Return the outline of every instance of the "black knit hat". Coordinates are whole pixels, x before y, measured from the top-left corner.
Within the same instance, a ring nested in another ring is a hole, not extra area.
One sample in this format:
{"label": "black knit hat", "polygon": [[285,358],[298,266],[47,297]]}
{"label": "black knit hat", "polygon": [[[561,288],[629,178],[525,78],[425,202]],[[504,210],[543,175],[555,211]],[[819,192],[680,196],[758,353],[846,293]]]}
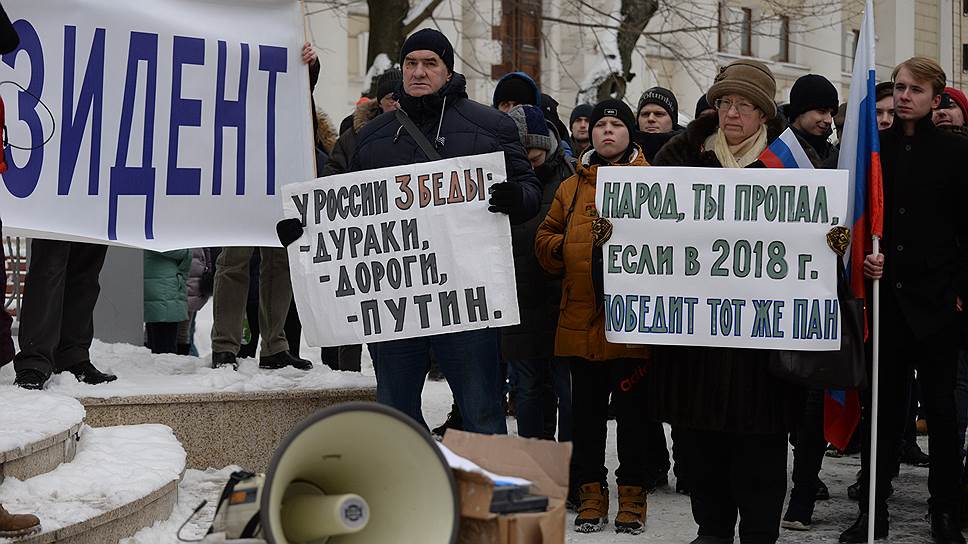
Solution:
{"label": "black knit hat", "polygon": [[656,86],[647,90],[640,96],[636,113],[639,113],[645,105],[652,104],[658,105],[664,109],[672,119],[674,124],[678,122],[678,102],[671,90]]}
{"label": "black knit hat", "polygon": [[694,119],[695,119],[701,116],[703,112],[711,109],[715,109],[709,102],[705,93],[702,94],[697,102],[695,112]]}
{"label": "black knit hat", "polygon": [[449,72],[453,72],[454,62],[454,49],[451,43],[444,34],[437,30],[433,29],[425,28],[410,35],[402,46],[400,54],[400,63],[402,67],[404,60],[408,54],[414,51],[427,50],[437,54],[442,60],[448,69]]}
{"label": "black knit hat", "polygon": [[593,109],[590,121],[590,127],[594,127],[603,117],[614,117],[620,120],[626,127],[629,131],[630,135],[634,133],[637,127],[634,114],[631,109],[625,102],[618,99],[607,99],[598,103]]}
{"label": "black knit hat", "polygon": [[378,77],[376,85],[376,93],[375,97],[378,101],[385,96],[398,90],[402,82],[402,73],[399,69],[391,68],[384,72]]}
{"label": "black knit hat", "polygon": [[571,111],[569,122],[569,126],[574,124],[577,119],[581,117],[585,117],[590,119],[593,112],[593,106],[589,104],[579,104]]}
{"label": "black knit hat", "polygon": [[789,119],[792,123],[799,115],[812,110],[821,109],[829,110],[833,113],[837,111],[839,103],[837,90],[831,82],[822,75],[814,74],[808,74],[798,79],[791,88],[790,95],[790,101],[788,109]]}

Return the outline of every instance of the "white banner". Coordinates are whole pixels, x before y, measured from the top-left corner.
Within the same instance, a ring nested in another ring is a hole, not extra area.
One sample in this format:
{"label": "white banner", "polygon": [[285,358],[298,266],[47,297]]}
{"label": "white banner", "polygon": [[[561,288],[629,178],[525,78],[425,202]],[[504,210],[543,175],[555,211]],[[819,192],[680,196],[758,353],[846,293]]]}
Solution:
{"label": "white banner", "polygon": [[846,224],[847,172],[834,170],[617,167],[599,169],[596,203],[601,215],[612,221],[615,230],[603,250],[607,338],[610,342],[810,350],[837,350],[840,345],[840,312],[837,300],[836,254],[827,247],[826,234],[832,226]]}
{"label": "white banner", "polygon": [[518,324],[519,318],[509,222],[506,215],[487,212],[488,187],[506,180],[503,152],[343,174],[284,187],[284,216],[301,219],[306,227],[302,237],[288,247],[293,290],[307,342],[313,346],[331,346],[383,341]]}
{"label": "white banner", "polygon": [[9,143],[29,150],[6,148],[9,167],[0,184],[0,208],[5,228],[48,238],[95,240],[159,250],[187,247],[239,245],[278,246],[274,226],[280,216],[279,195],[284,184],[308,180],[315,176],[308,71],[300,56],[304,29],[298,0],[156,0],[129,2],[113,0],[7,0],[3,3],[20,37],[20,49],[2,56],[0,79],[24,86],[26,92],[9,83],[0,85],[5,105]]}

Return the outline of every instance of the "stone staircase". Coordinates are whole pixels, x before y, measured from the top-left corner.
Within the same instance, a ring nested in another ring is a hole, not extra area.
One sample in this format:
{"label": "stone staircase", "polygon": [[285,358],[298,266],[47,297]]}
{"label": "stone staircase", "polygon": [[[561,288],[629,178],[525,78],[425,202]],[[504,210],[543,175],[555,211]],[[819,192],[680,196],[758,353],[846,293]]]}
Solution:
{"label": "stone staircase", "polygon": [[149,424],[94,428],[85,424],[86,413],[80,402],[68,396],[44,392],[26,391],[10,386],[0,386],[0,502],[11,512],[36,514],[41,520],[42,532],[18,539],[0,539],[0,543],[35,544],[66,542],[79,544],[115,542],[170,516],[176,501],[177,486],[185,468],[186,453],[170,428],[163,425]]}

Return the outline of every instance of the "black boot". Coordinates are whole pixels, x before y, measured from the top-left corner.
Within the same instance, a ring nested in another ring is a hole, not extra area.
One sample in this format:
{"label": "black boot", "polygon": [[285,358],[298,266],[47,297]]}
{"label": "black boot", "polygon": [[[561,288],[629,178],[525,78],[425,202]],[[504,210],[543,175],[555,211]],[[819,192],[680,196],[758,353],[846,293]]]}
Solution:
{"label": "black boot", "polygon": [[300,370],[311,370],[313,366],[312,362],[307,360],[295,357],[287,351],[283,351],[273,355],[260,357],[259,367],[262,369],[280,369],[287,366],[291,366]]}
{"label": "black boot", "polygon": [[99,371],[90,361],[84,361],[69,368],[67,371],[74,375],[79,382],[94,385],[115,381],[118,376]]}
{"label": "black boot", "polygon": [[438,427],[431,430],[432,434],[439,437],[443,437],[446,431],[449,429],[463,430],[462,417],[459,407],[455,404],[452,404],[452,408],[445,422]]}
{"label": "black boot", "polygon": [[16,371],[15,385],[21,388],[29,390],[42,390],[48,378],[48,377],[38,370],[30,369]]}
{"label": "black boot", "polygon": [[916,442],[914,443],[906,443],[903,448],[900,454],[900,462],[909,465],[919,467],[928,467],[930,464],[930,460],[929,455],[924,453]]}
{"label": "black boot", "polygon": [[212,357],[212,368],[217,369],[224,366],[231,366],[233,370],[238,370],[238,362],[235,354],[230,352],[213,352]]}
{"label": "black boot", "polygon": [[825,501],[830,499],[830,495],[829,490],[825,483],[818,478],[816,484],[817,486],[816,491],[815,500],[820,501]]}
{"label": "black boot", "polygon": [[[854,524],[842,533],[839,538],[839,543],[850,543],[863,544],[867,542],[868,532],[868,512],[861,512]],[[874,536],[875,540],[881,540],[887,538],[889,530],[889,517],[886,512],[883,514],[875,515],[875,525]]]}
{"label": "black boot", "polygon": [[948,512],[943,512],[939,511],[930,513],[931,525],[931,535],[936,544],[965,544],[965,540],[961,533],[960,524],[954,515]]}

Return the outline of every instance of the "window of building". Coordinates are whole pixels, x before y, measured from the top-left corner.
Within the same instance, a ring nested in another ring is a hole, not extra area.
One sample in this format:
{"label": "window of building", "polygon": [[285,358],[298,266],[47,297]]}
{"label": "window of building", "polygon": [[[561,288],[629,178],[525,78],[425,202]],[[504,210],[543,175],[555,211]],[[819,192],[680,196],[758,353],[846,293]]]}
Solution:
{"label": "window of building", "polygon": [[492,66],[492,78],[497,79],[510,72],[522,71],[528,74],[540,85],[541,68],[540,55],[542,15],[542,0],[501,0],[502,13],[501,24],[493,28],[493,38],[501,43],[502,63]]}
{"label": "window of building", "polygon": [[963,72],[968,72],[968,43],[962,45],[962,68]]}
{"label": "window of building", "polygon": [[752,56],[752,8],[742,8],[741,42],[741,54],[745,56]]}
{"label": "window of building", "polygon": [[779,50],[777,60],[781,62],[790,62],[790,20],[788,16],[780,16],[779,43]]}
{"label": "window of building", "polygon": [[844,38],[842,60],[842,72],[851,72],[853,69],[853,62],[856,52],[857,45],[859,40],[859,30],[854,29],[850,32],[844,34]]}

